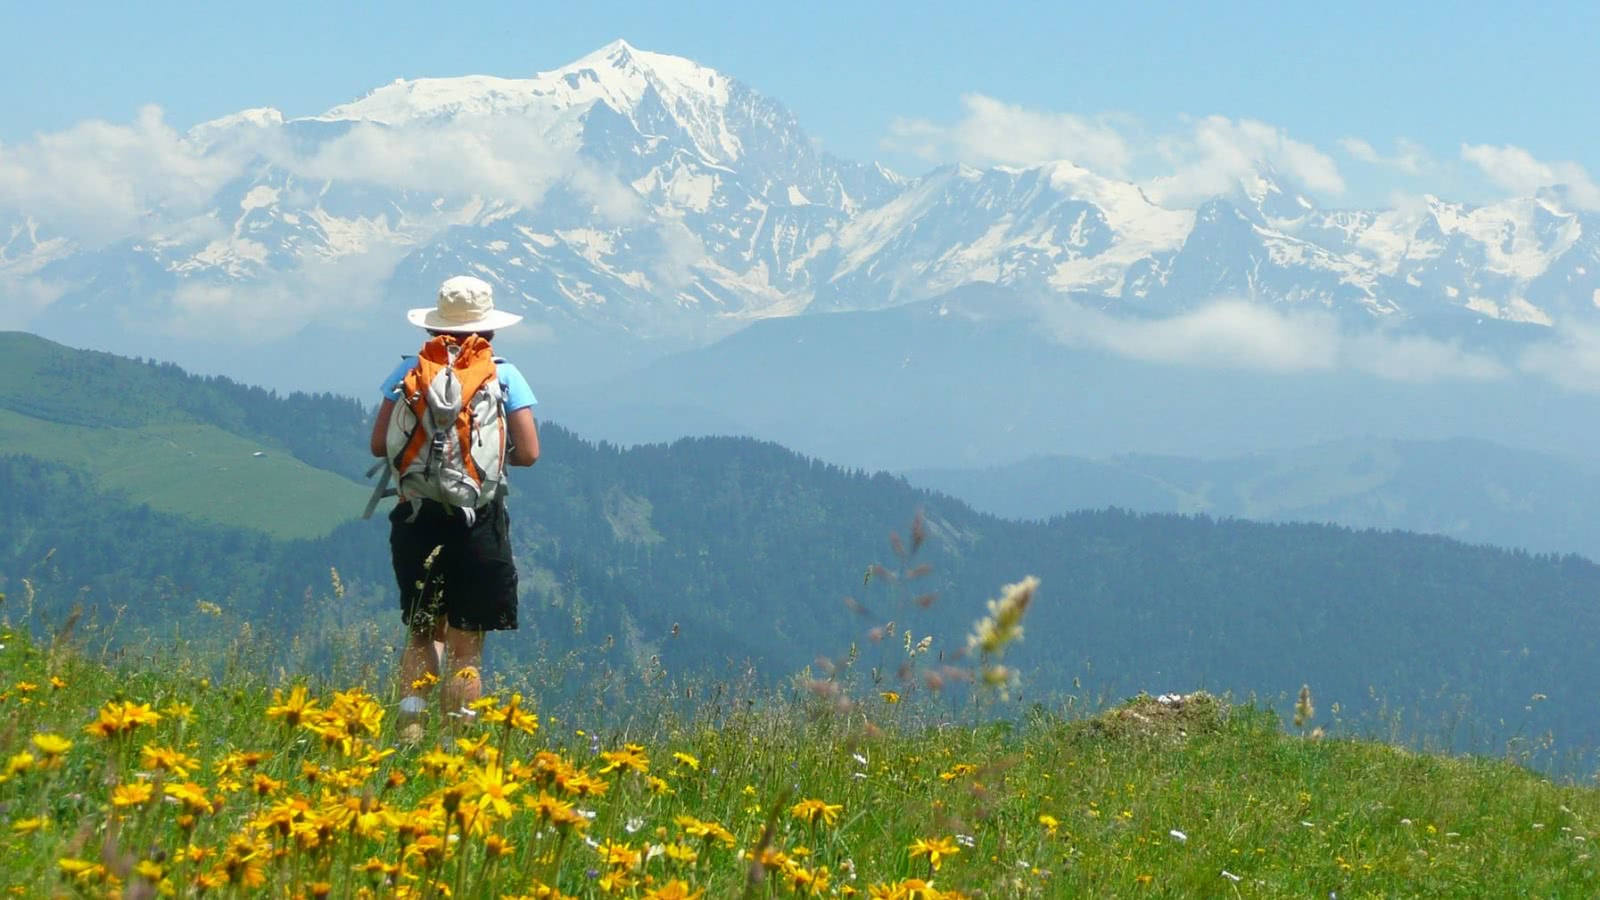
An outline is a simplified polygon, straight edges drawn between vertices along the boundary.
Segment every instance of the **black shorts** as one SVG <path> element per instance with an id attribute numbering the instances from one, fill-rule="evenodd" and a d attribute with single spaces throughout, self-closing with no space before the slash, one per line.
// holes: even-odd
<path id="1" fill-rule="evenodd" d="M 414 630 L 426 629 L 443 614 L 451 627 L 472 632 L 517 629 L 517 577 L 509 536 L 509 520 L 503 500 L 478 510 L 473 526 L 467 526 L 462 515 L 432 501 L 424 501 L 415 521 L 407 522 L 413 510 L 411 503 L 400 502 L 390 514 L 392 560 L 399 588 L 403 621 Z M 438 555 L 428 562 L 437 547 Z"/>

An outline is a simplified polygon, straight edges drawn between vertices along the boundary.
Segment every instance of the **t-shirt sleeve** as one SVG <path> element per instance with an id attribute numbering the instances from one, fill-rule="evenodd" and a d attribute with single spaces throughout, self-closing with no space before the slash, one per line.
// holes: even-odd
<path id="1" fill-rule="evenodd" d="M 406 375 L 415 363 L 415 357 L 405 357 L 395 367 L 385 379 L 381 386 L 381 400 L 399 400 L 401 393 L 401 385 Z"/>
<path id="2" fill-rule="evenodd" d="M 514 412 L 520 409 L 534 407 L 538 402 L 528 382 L 517 367 L 510 363 L 501 363 L 498 367 L 498 373 L 506 394 L 506 412 Z"/>

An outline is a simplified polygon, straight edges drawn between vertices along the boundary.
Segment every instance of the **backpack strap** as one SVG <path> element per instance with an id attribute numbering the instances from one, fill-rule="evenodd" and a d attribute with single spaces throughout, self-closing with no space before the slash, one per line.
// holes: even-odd
<path id="1" fill-rule="evenodd" d="M 389 463 L 386 459 L 381 459 L 366 472 L 366 477 L 370 478 L 382 472 L 362 516 L 363 520 L 371 518 L 379 502 L 386 497 L 397 495 L 397 490 L 388 486 L 393 473 Z"/>

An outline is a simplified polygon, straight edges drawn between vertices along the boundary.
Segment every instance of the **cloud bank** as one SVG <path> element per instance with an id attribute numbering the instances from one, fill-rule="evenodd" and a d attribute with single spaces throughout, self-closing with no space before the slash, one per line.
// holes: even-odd
<path id="1" fill-rule="evenodd" d="M 1127 318 L 1054 298 L 1036 308 L 1054 339 L 1067 346 L 1105 350 L 1129 358 L 1162 365 L 1252 371 L 1273 374 L 1354 371 L 1402 382 L 1483 381 L 1507 377 L 1518 371 L 1534 371 L 1524 364 L 1510 363 L 1454 343 L 1421 336 L 1349 329 L 1331 314 L 1311 311 L 1284 311 L 1241 300 L 1221 300 L 1165 318 Z M 1596 383 L 1600 385 L 1600 338 L 1596 338 Z"/>

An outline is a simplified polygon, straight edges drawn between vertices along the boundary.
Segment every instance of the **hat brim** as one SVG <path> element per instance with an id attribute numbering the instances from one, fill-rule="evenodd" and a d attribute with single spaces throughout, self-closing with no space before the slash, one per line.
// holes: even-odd
<path id="1" fill-rule="evenodd" d="M 410 309 L 406 315 L 410 324 L 432 331 L 463 334 L 478 332 L 494 331 L 511 326 L 521 321 L 524 316 L 499 310 L 492 310 L 480 318 L 464 322 L 446 320 L 440 315 L 438 309 L 433 307 Z"/>

